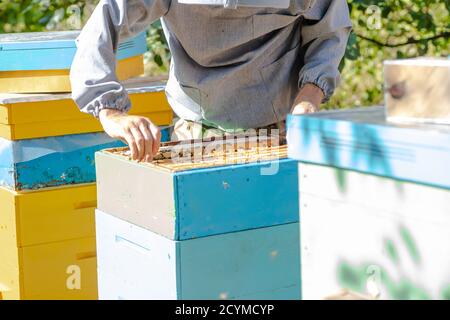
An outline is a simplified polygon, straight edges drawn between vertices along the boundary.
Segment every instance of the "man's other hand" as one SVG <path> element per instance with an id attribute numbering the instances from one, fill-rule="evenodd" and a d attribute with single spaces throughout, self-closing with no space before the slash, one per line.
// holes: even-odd
<path id="1" fill-rule="evenodd" d="M 109 109 L 104 109 L 100 111 L 99 116 L 100 121 L 106 133 L 113 138 L 119 139 L 127 143 L 130 149 L 132 159 L 139 161 L 151 161 L 158 151 L 160 146 L 161 134 L 161 130 L 148 119 L 144 117 L 127 115 L 127 114 L 117 110 Z"/>
<path id="2" fill-rule="evenodd" d="M 298 115 L 312 113 L 319 111 L 320 105 L 324 99 L 324 94 L 322 90 L 318 87 L 313 84 L 307 83 L 300 90 L 294 103 L 291 113 Z"/>

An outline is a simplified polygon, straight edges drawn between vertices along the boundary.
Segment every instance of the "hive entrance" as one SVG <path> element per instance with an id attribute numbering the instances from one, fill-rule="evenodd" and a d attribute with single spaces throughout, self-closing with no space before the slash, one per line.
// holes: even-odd
<path id="1" fill-rule="evenodd" d="M 287 158 L 287 147 L 284 138 L 275 137 L 245 136 L 233 136 L 224 138 L 214 138 L 202 140 L 194 140 L 175 142 L 162 143 L 160 150 L 152 162 L 142 164 L 172 171 L 183 171 L 195 169 L 241 164 L 271 161 L 279 159 Z M 131 160 L 129 148 L 117 148 L 106 151 L 111 153 Z"/>

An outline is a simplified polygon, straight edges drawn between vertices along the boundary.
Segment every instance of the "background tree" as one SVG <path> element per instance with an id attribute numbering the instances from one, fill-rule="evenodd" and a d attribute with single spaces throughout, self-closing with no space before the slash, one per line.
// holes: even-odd
<path id="1" fill-rule="evenodd" d="M 407 58 L 422 56 L 437 56 L 446 57 L 450 55 L 450 0 L 348 0 L 354 27 L 354 31 L 349 40 L 346 56 L 341 65 L 342 73 L 342 84 L 326 107 L 337 108 L 379 104 L 383 102 L 383 88 L 382 63 L 384 59 Z M 79 29 L 87 19 L 95 6 L 97 0 L 80 1 L 76 0 L 0 0 L 0 32 L 14 32 Z M 160 22 L 155 22 L 147 32 L 147 40 L 149 51 L 145 56 L 147 74 L 155 75 L 168 72 L 170 54 L 162 30 Z"/>

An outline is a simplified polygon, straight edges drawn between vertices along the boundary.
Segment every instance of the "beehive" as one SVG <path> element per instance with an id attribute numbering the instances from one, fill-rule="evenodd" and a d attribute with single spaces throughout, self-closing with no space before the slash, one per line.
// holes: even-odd
<path id="1" fill-rule="evenodd" d="M 0 92 L 27 93 L 60 92 L 71 92 L 71 87 L 69 77 L 69 70 L 76 51 L 75 39 L 79 35 L 78 31 L 64 32 L 26 33 L 0 35 Z M 141 75 L 144 71 L 143 54 L 147 51 L 145 32 L 133 38 L 122 42 L 118 48 L 117 76 L 122 80 Z"/>
<path id="2" fill-rule="evenodd" d="M 417 59 L 410 59 L 386 61 L 384 65 L 385 83 L 385 91 L 386 111 L 388 120 L 395 122 L 406 123 L 427 123 L 450 124 L 450 59 L 426 58 L 421 58 Z"/>
<path id="3" fill-rule="evenodd" d="M 98 210 L 96 214 L 98 263 L 99 298 L 103 300 L 160 299 L 199 300 L 240 299 L 300 299 L 300 270 L 298 243 L 298 223 L 249 230 L 181 241 L 173 241 L 148 230 L 124 221 Z"/>
<path id="4" fill-rule="evenodd" d="M 96 216 L 97 233 L 99 292 L 100 299 L 300 299 L 298 214 L 297 171 L 295 162 L 286 159 L 286 146 L 276 146 L 267 141 L 241 144 L 234 139 L 225 141 L 191 142 L 163 144 L 160 154 L 150 163 L 138 163 L 130 160 L 125 149 L 106 150 L 96 154 L 98 193 L 98 210 Z"/>
<path id="5" fill-rule="evenodd" d="M 24 190 L 36 189 L 73 184 L 96 182 L 95 167 L 95 152 L 106 148 L 121 147 L 125 146 L 124 142 L 109 137 L 105 132 L 92 133 L 12 141 L 0 137 L 0 186 L 19 191 Z M 169 129 L 162 128 L 162 141 L 169 141 Z"/>
<path id="6" fill-rule="evenodd" d="M 69 94 L 0 94 L 0 137 L 11 140 L 29 139 L 74 134 L 98 132 L 103 131 L 100 122 L 90 115 L 81 113 Z M 145 116 L 152 120 L 157 125 L 167 125 L 172 123 L 173 113 L 168 103 L 164 92 L 165 82 L 158 79 L 142 78 L 135 78 L 124 82 L 131 99 L 132 107 L 130 113 Z"/>
<path id="7" fill-rule="evenodd" d="M 450 129 L 441 126 L 419 125 L 404 126 L 387 123 L 384 119 L 384 108 L 373 108 L 334 112 L 326 112 L 309 116 L 291 116 L 288 122 L 289 155 L 299 161 L 299 186 L 301 231 L 302 293 L 304 299 L 321 299 L 344 289 L 377 299 L 448 299 L 450 290 L 450 183 L 447 166 L 450 154 Z"/>
<path id="8" fill-rule="evenodd" d="M 303 117 L 291 117 L 288 124 L 291 129 L 288 133 L 289 157 L 301 161 L 359 171 L 392 178 L 433 185 L 444 188 L 450 188 L 450 172 L 447 168 L 450 160 L 450 127 L 443 125 L 395 124 L 385 121 L 385 107 L 373 107 L 367 108 L 325 112 Z"/>
<path id="9" fill-rule="evenodd" d="M 154 163 L 139 163 L 130 161 L 123 149 L 106 150 L 96 154 L 98 194 L 98 208 L 102 211 L 175 240 L 183 240 L 224 233 L 296 222 L 298 221 L 297 169 L 295 161 L 286 159 L 286 146 L 268 148 L 260 148 L 222 154 L 203 154 L 201 159 L 189 158 L 185 161 L 180 158 L 174 159 L 161 154 Z"/>
<path id="10" fill-rule="evenodd" d="M 24 193 L 20 193 L 0 187 L 0 202 L 2 206 L 0 217 L 0 296 L 4 299 L 96 299 L 97 295 L 96 274 L 96 262 L 94 209 L 96 205 L 96 191 L 95 184 L 89 184 L 65 188 L 47 189 Z M 79 276 L 81 287 L 71 287 L 71 272 L 76 272 L 75 276 Z"/>

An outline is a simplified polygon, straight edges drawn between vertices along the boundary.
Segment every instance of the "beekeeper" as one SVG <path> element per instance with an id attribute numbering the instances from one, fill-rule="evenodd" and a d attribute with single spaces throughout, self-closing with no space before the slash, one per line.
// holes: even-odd
<path id="1" fill-rule="evenodd" d="M 127 92 L 117 78 L 115 72 L 115 53 L 120 39 L 136 35 L 146 29 L 151 23 L 160 18 L 172 57 L 166 93 L 171 106 L 180 119 L 175 126 L 175 131 L 188 131 L 195 124 L 225 132 L 274 126 L 284 121 L 289 111 L 298 114 L 317 111 L 321 103 L 330 98 L 339 82 L 338 66 L 344 54 L 351 26 L 346 0 L 101 0 L 77 40 L 77 51 L 70 74 L 74 99 L 81 110 L 99 118 L 105 130 L 110 136 L 124 140 L 129 144 L 134 160 L 149 160 L 159 150 L 160 130 L 145 117 L 126 115 L 131 106 Z"/>

